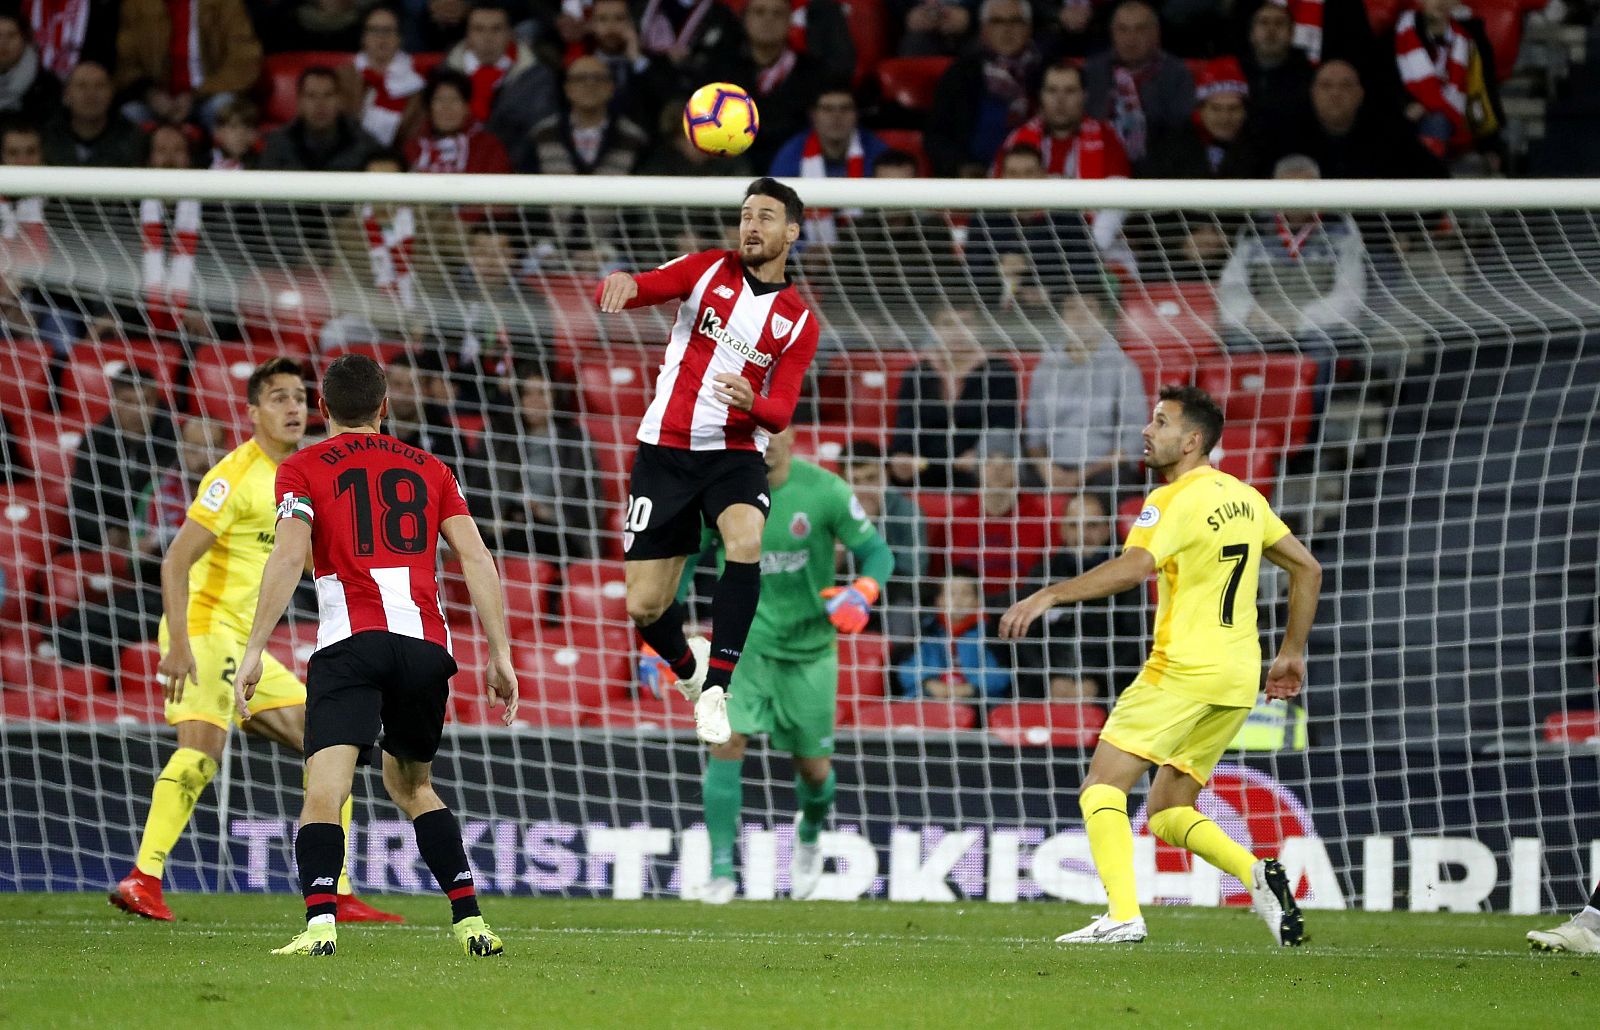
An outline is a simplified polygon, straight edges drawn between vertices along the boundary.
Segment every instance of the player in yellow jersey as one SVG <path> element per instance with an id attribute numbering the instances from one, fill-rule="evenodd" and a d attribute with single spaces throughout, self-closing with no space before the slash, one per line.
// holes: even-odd
<path id="1" fill-rule="evenodd" d="M 1001 620 L 1001 637 L 1017 639 L 1050 607 L 1117 594 L 1158 573 L 1158 603 L 1153 649 L 1139 676 L 1120 696 L 1104 728 L 1079 797 L 1094 862 L 1108 895 L 1109 911 L 1083 929 L 1057 938 L 1060 943 L 1142 942 L 1148 932 L 1137 901 L 1127 794 L 1153 765 L 1157 768 L 1147 799 L 1150 829 L 1163 841 L 1186 849 L 1242 881 L 1280 946 L 1300 945 L 1305 939 L 1303 920 L 1284 870 L 1275 859 L 1259 860 L 1194 807 L 1200 791 L 1252 708 L 1262 677 L 1256 613 L 1258 570 L 1263 557 L 1289 572 L 1290 592 L 1285 638 L 1266 676 L 1266 693 L 1273 698 L 1292 698 L 1300 692 L 1305 674 L 1304 648 L 1320 593 L 1321 568 L 1254 488 L 1210 466 L 1209 455 L 1221 435 L 1223 415 L 1215 400 L 1197 387 L 1163 387 L 1149 424 L 1143 429 L 1145 465 L 1167 482 L 1150 494 L 1128 537 L 1122 554 L 1073 579 L 1044 588 L 1012 607 Z"/>
<path id="2" fill-rule="evenodd" d="M 201 792 L 216 773 L 234 716 L 233 683 L 248 638 L 266 560 L 274 545 L 277 502 L 274 491 L 277 465 L 296 450 L 305 433 L 308 414 L 303 368 L 290 358 L 274 358 L 254 369 L 247 383 L 247 403 L 254 434 L 209 471 L 163 559 L 161 573 L 164 615 L 159 630 L 167 721 L 176 727 L 178 748 L 158 776 L 135 867 L 111 892 L 109 902 L 122 910 L 152 919 L 173 920 L 160 887 L 166 859 L 188 822 Z M 266 669 L 254 698 L 246 730 L 303 751 L 306 690 L 293 673 L 268 655 Z M 354 897 L 343 872 L 337 885 L 341 921 L 401 921 L 399 917 L 376 910 Z M 347 831 L 352 807 L 347 797 L 342 816 Z M 173 612 L 186 612 L 186 618 L 169 618 Z"/>

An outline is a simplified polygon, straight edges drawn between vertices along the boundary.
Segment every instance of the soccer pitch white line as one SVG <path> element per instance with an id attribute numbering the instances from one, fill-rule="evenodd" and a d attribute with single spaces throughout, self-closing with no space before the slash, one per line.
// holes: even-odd
<path id="1" fill-rule="evenodd" d="M 1046 948 L 1064 955 L 1097 953 L 1092 949 L 1057 946 L 1050 937 L 800 931 L 778 932 L 638 927 L 522 927 L 509 924 L 502 926 L 508 937 L 569 937 L 635 939 L 666 939 L 747 944 L 768 943 L 821 946 L 860 947 L 875 945 L 956 945 L 966 947 L 988 944 L 1010 947 Z M 1398 955 L 1439 961 L 1467 958 L 1494 958 L 1530 961 L 1548 960 L 1552 957 L 1520 949 L 1439 948 L 1424 950 L 1362 948 L 1323 950 L 1314 942 L 1302 950 L 1210 945 L 1197 942 L 1147 940 L 1138 948 L 1099 953 L 1159 953 L 1261 957 L 1262 953 L 1390 961 Z M 273 923 L 217 923 L 151 928 L 165 933 L 214 937 L 239 932 L 280 933 L 294 928 L 294 922 L 287 920 Z M 65 919 L 42 917 L 0 919 L 0 927 L 37 928 L 78 928 L 107 932 L 136 925 L 95 919 Z M 444 934 L 442 925 L 389 924 L 370 928 L 385 933 L 401 932 Z M 367 930 L 346 927 L 346 933 L 366 934 Z"/>

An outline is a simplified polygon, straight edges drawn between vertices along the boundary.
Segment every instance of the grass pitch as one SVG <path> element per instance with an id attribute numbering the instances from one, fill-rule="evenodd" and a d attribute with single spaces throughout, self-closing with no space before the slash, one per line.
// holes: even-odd
<path id="1" fill-rule="evenodd" d="M 1053 945 L 1052 938 L 1089 920 L 1093 910 L 1061 904 L 736 903 L 720 909 L 686 903 L 484 898 L 485 915 L 506 940 L 507 956 L 496 960 L 467 960 L 447 932 L 447 905 L 436 897 L 372 898 L 412 920 L 407 926 L 345 926 L 332 959 L 280 958 L 266 954 L 300 929 L 299 902 L 291 896 L 168 896 L 179 922 L 155 925 L 112 910 L 99 895 L 0 895 L 0 1027 L 47 1026 L 276 1027 L 322 1025 L 399 1027 L 688 1026 L 1230 1027 L 1595 1027 L 1600 1005 L 1600 960 L 1530 954 L 1521 936 L 1554 917 L 1308 912 L 1312 943 L 1301 950 L 1276 949 L 1256 917 L 1240 910 L 1146 909 L 1153 937 L 1143 945 L 1082 949 Z"/>

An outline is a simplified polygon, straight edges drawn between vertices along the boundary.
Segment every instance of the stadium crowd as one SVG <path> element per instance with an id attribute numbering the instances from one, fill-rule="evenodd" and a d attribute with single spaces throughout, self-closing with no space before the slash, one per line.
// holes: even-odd
<path id="1" fill-rule="evenodd" d="M 998 0 L 901 2 L 654 0 L 641 9 L 622 0 L 513 5 L 411 0 L 397 8 L 328 0 L 41 0 L 0 16 L 0 163 L 107 167 L 684 175 L 1103 177 L 1407 177 L 1504 171 L 1495 85 L 1509 58 L 1446 0 L 1426 0 L 1379 33 L 1355 0 L 1248 4 Z M 1303 449 L 1354 346 L 1376 250 L 1402 251 L 1407 227 L 1294 211 L 1239 218 L 1178 212 L 1132 218 L 1120 212 L 807 212 L 798 271 L 828 313 L 835 357 L 822 360 L 802 421 L 841 430 L 837 466 L 897 554 L 876 629 L 894 643 L 890 688 L 909 697 L 1107 699 L 1138 671 L 1146 616 L 1138 592 L 1064 612 L 1023 646 L 998 645 L 992 622 L 1016 598 L 1106 558 L 1143 490 L 1139 432 L 1166 369 L 1120 331 L 1150 289 L 1197 284 L 1213 308 L 1223 352 L 1246 356 L 1287 403 L 1226 438 L 1224 468 L 1260 484 Z M 568 570 L 617 558 L 618 473 L 637 410 L 592 397 L 597 357 L 565 342 L 598 274 L 720 244 L 726 227 L 714 218 L 655 211 L 643 226 L 629 212 L 390 206 L 295 212 L 293 241 L 274 237 L 270 210 L 233 209 L 221 233 L 194 202 L 139 207 L 144 293 L 105 299 L 25 282 L 48 255 L 45 202 L 22 199 L 3 206 L 8 277 L 0 302 L 6 340 L 39 341 L 44 392 L 4 411 L 0 471 L 50 497 L 37 427 L 70 426 L 80 438 L 60 459 L 75 575 L 101 574 L 102 587 L 49 607 L 48 642 L 66 662 L 114 671 L 125 647 L 153 640 L 159 614 L 158 559 L 200 474 L 227 446 L 239 412 L 219 412 L 203 378 L 212 346 L 240 340 L 306 357 L 369 346 L 387 359 L 393 432 L 450 462 L 499 553 L 538 561 L 552 593 Z M 270 238 L 320 274 L 336 303 L 299 336 L 246 311 L 187 305 L 196 257 Z M 762 135 L 741 159 L 712 159 L 690 147 L 677 125 L 688 89 L 714 79 L 746 84 L 761 107 Z M 881 425 L 846 391 L 852 348 L 893 328 L 900 348 L 884 359 Z M 153 342 L 109 378 L 102 404 L 79 395 L 78 355 L 130 340 Z M 31 603 L 15 568 L 0 567 L 0 624 Z M 1181 375 L 1227 393 L 1206 378 L 1193 353 Z M 615 385 L 619 351 L 609 351 L 598 374 Z"/>

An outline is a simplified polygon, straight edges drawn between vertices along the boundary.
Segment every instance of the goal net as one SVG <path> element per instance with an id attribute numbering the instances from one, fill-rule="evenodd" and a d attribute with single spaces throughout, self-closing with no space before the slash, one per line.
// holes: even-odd
<path id="1" fill-rule="evenodd" d="M 1140 433 L 1161 385 L 1195 383 L 1219 399 L 1228 421 L 1213 462 L 1261 489 L 1326 570 L 1303 703 L 1258 704 L 1199 804 L 1260 854 L 1281 856 L 1311 906 L 1520 911 L 1569 906 L 1600 871 L 1596 605 L 1600 542 L 1600 227 L 1595 183 L 1213 183 L 798 181 L 810 210 L 789 270 L 821 319 L 824 338 L 798 412 L 793 454 L 846 477 L 898 561 L 866 632 L 841 639 L 834 758 L 839 784 L 822 893 L 839 899 L 1098 899 L 1075 794 L 1109 706 L 1150 648 L 1154 599 L 1144 589 L 1057 613 L 1025 641 L 1000 642 L 993 621 L 1019 595 L 1113 555 L 1152 486 L 1140 464 Z M 708 875 L 698 747 L 687 703 L 639 689 L 619 557 L 627 473 L 676 305 L 602 317 L 592 295 L 601 276 L 733 242 L 743 181 L 0 170 L 0 406 L 4 419 L 0 544 L 1 890 L 103 890 L 131 866 L 155 774 L 174 746 L 158 682 L 159 561 L 205 468 L 250 434 L 245 382 L 256 363 L 279 354 L 303 359 L 312 384 L 334 355 L 359 350 L 387 364 L 393 431 L 450 458 L 500 562 L 523 701 L 517 724 L 502 728 L 481 703 L 485 645 L 449 560 L 442 580 L 460 667 L 435 776 L 461 819 L 482 890 L 626 897 L 691 895 Z M 167 869 L 178 890 L 290 890 L 299 756 L 239 734 Z M 790 757 L 755 741 L 748 758 L 738 858 L 743 898 L 785 893 L 795 805 Z M 369 771 L 359 777 L 350 868 L 361 890 L 422 890 L 428 882 L 405 823 Z M 1136 814 L 1140 890 L 1152 902 L 1242 904 L 1241 885 L 1155 841 Z M 302 590 L 272 649 L 302 675 L 315 633 L 314 600 Z M 1285 580 L 1265 565 L 1257 605 L 1265 656 L 1282 636 Z M 709 629 L 708 560 L 686 600 L 696 624 Z M 815 530 L 802 505 L 782 531 L 799 540 Z M 856 575 L 841 546 L 836 582 Z"/>

